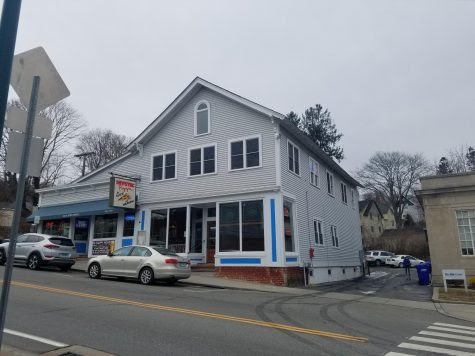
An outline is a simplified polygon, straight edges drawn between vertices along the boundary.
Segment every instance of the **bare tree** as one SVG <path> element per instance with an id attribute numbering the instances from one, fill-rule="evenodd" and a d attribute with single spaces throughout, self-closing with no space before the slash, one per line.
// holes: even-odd
<path id="1" fill-rule="evenodd" d="M 92 152 L 94 153 L 81 158 L 85 160 L 86 166 L 86 172 L 92 171 L 100 167 L 114 159 L 124 154 L 132 139 L 123 135 L 116 134 L 110 130 L 96 129 L 87 132 L 81 135 L 76 146 L 76 155 Z M 82 162 L 77 162 L 76 167 L 77 171 L 81 171 Z"/>
<path id="2" fill-rule="evenodd" d="M 383 198 L 385 202 L 389 205 L 391 211 L 395 217 L 397 228 L 401 228 L 404 226 L 403 211 L 409 196 L 413 195 L 414 190 L 417 186 L 421 177 L 431 171 L 430 165 L 421 154 L 410 154 L 399 152 L 378 152 L 372 156 L 368 162 L 357 172 L 357 177 L 367 190 Z"/>
<path id="3" fill-rule="evenodd" d="M 468 151 L 468 146 L 464 145 L 459 146 L 461 147 L 456 147 L 449 150 L 447 158 L 448 162 L 448 166 L 452 174 L 453 173 L 465 173 L 468 169 L 467 164 L 466 155 Z"/>

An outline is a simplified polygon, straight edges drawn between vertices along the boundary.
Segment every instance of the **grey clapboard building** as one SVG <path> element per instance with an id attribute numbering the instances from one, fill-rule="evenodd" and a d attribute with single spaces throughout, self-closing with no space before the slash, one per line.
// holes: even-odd
<path id="1" fill-rule="evenodd" d="M 123 156 L 67 185 L 39 190 L 40 202 L 37 217 L 39 231 L 66 235 L 74 239 L 79 252 L 90 257 L 104 252 L 107 245 L 114 242 L 116 248 L 136 243 L 165 246 L 190 259 L 193 264 L 214 264 L 218 275 L 280 285 L 303 283 L 304 266 L 309 267 L 309 283 L 319 283 L 357 277 L 361 274 L 362 247 L 358 206 L 357 182 L 334 161 L 279 113 L 242 97 L 198 77 L 132 142 Z M 108 202 L 110 173 L 137 177 L 137 208 L 133 211 L 110 207 Z"/>

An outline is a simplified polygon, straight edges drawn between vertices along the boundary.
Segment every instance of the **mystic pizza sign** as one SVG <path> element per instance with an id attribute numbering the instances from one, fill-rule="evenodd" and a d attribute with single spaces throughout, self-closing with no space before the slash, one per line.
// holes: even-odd
<path id="1" fill-rule="evenodd" d="M 115 207 L 127 209 L 135 209 L 136 203 L 136 182 L 133 180 L 124 178 L 116 177 L 111 177 L 110 183 L 109 200 L 109 204 L 111 207 Z"/>

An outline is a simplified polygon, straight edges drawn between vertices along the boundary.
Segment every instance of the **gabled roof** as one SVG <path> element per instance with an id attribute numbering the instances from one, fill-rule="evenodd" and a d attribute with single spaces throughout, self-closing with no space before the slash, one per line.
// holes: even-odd
<path id="1" fill-rule="evenodd" d="M 318 158 L 322 161 L 332 170 L 353 186 L 362 186 L 343 169 L 316 144 L 299 129 L 287 120 L 283 114 L 256 103 L 243 97 L 207 81 L 197 76 L 174 100 L 158 117 L 129 144 L 126 154 L 78 179 L 73 183 L 78 183 L 103 170 L 112 164 L 122 159 L 127 155 L 136 150 L 138 146 L 146 143 L 172 118 L 174 114 L 184 106 L 200 89 L 205 88 L 222 95 L 270 118 L 278 119 L 281 126 Z"/>
<path id="2" fill-rule="evenodd" d="M 369 199 L 367 200 L 359 201 L 359 208 L 360 214 L 363 210 L 363 215 L 366 216 L 368 216 L 371 209 L 373 205 L 374 205 L 382 217 L 383 215 L 376 201 L 371 199 Z"/>

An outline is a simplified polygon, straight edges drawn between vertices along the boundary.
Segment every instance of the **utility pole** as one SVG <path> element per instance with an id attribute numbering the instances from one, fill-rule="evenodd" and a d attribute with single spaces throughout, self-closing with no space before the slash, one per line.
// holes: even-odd
<path id="1" fill-rule="evenodd" d="M 0 132 L 3 132 L 4 123 L 7 104 L 11 73 L 14 52 L 15 48 L 17 33 L 21 4 L 21 0 L 4 0 L 1 19 L 0 22 Z M 2 137 L 0 134 L 0 146 L 1 144 Z"/>
<path id="2" fill-rule="evenodd" d="M 85 170 L 86 158 L 92 155 L 95 155 L 95 152 L 87 152 L 83 153 L 75 155 L 75 157 L 81 158 L 83 159 L 82 166 L 82 175 L 80 176 L 84 176 L 85 174 Z"/>

